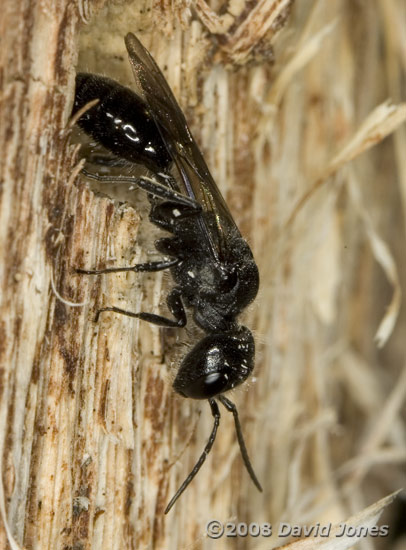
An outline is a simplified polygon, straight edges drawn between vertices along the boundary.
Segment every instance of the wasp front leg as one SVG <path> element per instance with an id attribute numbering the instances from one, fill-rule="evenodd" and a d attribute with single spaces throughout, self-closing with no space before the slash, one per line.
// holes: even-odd
<path id="1" fill-rule="evenodd" d="M 138 318 L 156 325 L 169 328 L 180 328 L 186 326 L 186 312 L 181 297 L 181 290 L 175 287 L 168 295 L 167 300 L 168 309 L 173 315 L 175 319 L 169 319 L 163 316 L 145 312 L 135 313 L 112 306 L 99 309 L 95 318 L 95 322 L 97 322 L 101 313 L 108 311 L 110 311 L 134 318 Z"/>

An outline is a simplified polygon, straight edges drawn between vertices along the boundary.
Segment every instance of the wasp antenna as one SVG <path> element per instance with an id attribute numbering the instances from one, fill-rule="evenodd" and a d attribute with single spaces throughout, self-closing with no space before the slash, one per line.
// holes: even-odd
<path id="1" fill-rule="evenodd" d="M 220 401 L 228 411 L 232 412 L 234 419 L 237 436 L 241 454 L 246 468 L 252 480 L 257 488 L 261 493 L 263 491 L 262 487 L 257 478 L 250 461 L 247 450 L 244 440 L 242 432 L 237 409 L 234 403 L 233 403 L 227 398 L 223 394 L 218 397 Z"/>
<path id="2" fill-rule="evenodd" d="M 164 513 L 167 514 L 171 509 L 177 500 L 185 490 L 194 478 L 199 471 L 205 460 L 207 456 L 211 450 L 215 440 L 220 420 L 220 412 L 217 404 L 214 399 L 209 399 L 209 402 L 211 409 L 212 414 L 214 418 L 214 423 L 213 428 L 208 441 L 199 459 L 193 469 L 172 498 L 166 508 Z"/>

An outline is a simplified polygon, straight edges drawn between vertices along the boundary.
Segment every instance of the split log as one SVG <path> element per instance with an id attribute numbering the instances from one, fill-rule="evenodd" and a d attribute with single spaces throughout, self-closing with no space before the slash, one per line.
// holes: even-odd
<path id="1" fill-rule="evenodd" d="M 0 203 L 0 453 L 3 484 L 0 488 L 1 547 L 40 549 L 212 548 L 228 548 L 229 538 L 212 542 L 205 532 L 207 521 L 306 524 L 344 519 L 400 486 L 406 446 L 400 418 L 406 383 L 402 374 L 405 313 L 399 309 L 404 286 L 405 136 L 404 44 L 403 1 L 294 3 L 288 0 L 231 3 L 224 12 L 202 0 L 193 3 L 136 1 L 125 4 L 61 0 L 56 3 L 7 0 L 1 16 Z M 262 284 L 259 297 L 242 321 L 255 329 L 258 350 L 255 376 L 234 395 L 253 464 L 265 490 L 258 494 L 242 465 L 231 416 L 223 413 L 217 443 L 198 476 L 167 517 L 162 511 L 202 451 L 213 423 L 207 403 L 189 401 L 173 393 L 171 381 L 193 331 L 166 331 L 116 314 L 105 314 L 94 324 L 95 311 L 105 304 L 137 311 L 161 311 L 171 279 L 161 274 L 78 276 L 75 267 L 127 265 L 152 258 L 155 233 L 141 196 L 131 202 L 95 192 L 79 174 L 80 153 L 68 125 L 74 90 L 75 69 L 99 72 L 130 86 L 133 81 L 122 38 L 128 31 L 136 32 L 161 66 L 185 113 L 195 136 L 244 236 L 251 244 L 260 269 Z M 239 537 L 237 548 L 268 548 L 284 542 L 276 538 Z M 395 136 L 378 143 L 400 126 Z"/>

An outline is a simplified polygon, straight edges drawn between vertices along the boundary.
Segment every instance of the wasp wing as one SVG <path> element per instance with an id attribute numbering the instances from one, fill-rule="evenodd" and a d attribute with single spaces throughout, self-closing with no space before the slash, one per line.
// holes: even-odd
<path id="1" fill-rule="evenodd" d="M 205 161 L 188 127 L 185 117 L 166 80 L 155 61 L 134 34 L 130 33 L 124 38 L 136 81 L 150 110 L 150 114 L 154 119 L 162 138 L 179 174 L 183 187 L 182 191 L 202 205 L 204 212 L 211 213 L 210 219 L 203 214 L 200 221 L 201 226 L 212 252 L 216 259 L 220 260 L 225 257 L 230 234 L 241 236 L 224 200 L 210 173 Z"/>

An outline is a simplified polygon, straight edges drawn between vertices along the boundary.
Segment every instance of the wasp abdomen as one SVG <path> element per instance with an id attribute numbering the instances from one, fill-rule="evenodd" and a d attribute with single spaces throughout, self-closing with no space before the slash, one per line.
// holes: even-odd
<path id="1" fill-rule="evenodd" d="M 79 126 L 99 143 L 118 157 L 123 158 L 133 163 L 144 165 L 148 168 L 155 171 L 159 168 L 164 169 L 170 166 L 172 160 L 161 137 L 158 126 L 150 115 L 146 104 L 143 99 L 131 90 L 106 77 L 85 73 L 78 73 L 76 79 L 76 94 L 73 110 L 73 114 L 93 100 L 99 99 L 98 103 L 87 111 L 78 121 Z"/>

